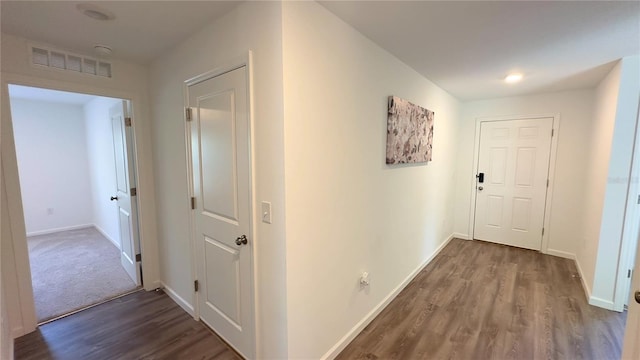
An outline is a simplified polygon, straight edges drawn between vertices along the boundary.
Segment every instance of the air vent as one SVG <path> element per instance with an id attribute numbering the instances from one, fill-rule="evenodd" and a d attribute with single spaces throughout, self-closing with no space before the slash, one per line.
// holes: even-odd
<path id="1" fill-rule="evenodd" d="M 95 59 L 72 54 L 37 46 L 31 46 L 31 61 L 33 65 L 47 67 L 57 69 L 77 72 L 95 76 L 110 78 L 112 77 L 112 67 L 110 63 Z"/>

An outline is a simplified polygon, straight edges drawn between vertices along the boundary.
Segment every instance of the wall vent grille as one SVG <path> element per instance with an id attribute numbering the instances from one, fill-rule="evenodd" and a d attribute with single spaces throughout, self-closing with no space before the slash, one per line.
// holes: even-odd
<path id="1" fill-rule="evenodd" d="M 31 52 L 30 56 L 32 65 L 41 66 L 57 69 L 71 71 L 96 76 L 112 78 L 112 65 L 104 61 L 54 50 L 38 46 L 30 46 Z"/>

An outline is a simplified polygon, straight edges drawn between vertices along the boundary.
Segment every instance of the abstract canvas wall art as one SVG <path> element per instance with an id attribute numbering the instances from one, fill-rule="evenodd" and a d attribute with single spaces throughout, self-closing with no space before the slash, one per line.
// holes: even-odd
<path id="1" fill-rule="evenodd" d="M 417 163 L 427 162 L 432 160 L 432 150 L 433 132 L 434 112 L 421 107 L 403 99 L 393 96 L 389 96 L 388 101 L 387 135 L 386 156 L 386 164 Z"/>

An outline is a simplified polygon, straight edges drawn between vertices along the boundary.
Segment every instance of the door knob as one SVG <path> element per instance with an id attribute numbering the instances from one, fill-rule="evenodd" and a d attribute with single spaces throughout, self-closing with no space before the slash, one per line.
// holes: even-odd
<path id="1" fill-rule="evenodd" d="M 110 198 L 111 201 L 118 200 L 118 198 L 116 195 L 115 197 L 113 196 L 111 197 Z"/>
<path id="2" fill-rule="evenodd" d="M 235 240 L 236 245 L 240 246 L 242 245 L 246 245 L 248 241 L 246 235 L 243 235 L 239 237 Z"/>
<path id="3" fill-rule="evenodd" d="M 634 294 L 635 301 L 640 304 L 640 291 L 636 291 Z"/>
<path id="4" fill-rule="evenodd" d="M 484 190 L 483 189 L 483 186 L 479 186 L 478 189 L 480 191 Z"/>

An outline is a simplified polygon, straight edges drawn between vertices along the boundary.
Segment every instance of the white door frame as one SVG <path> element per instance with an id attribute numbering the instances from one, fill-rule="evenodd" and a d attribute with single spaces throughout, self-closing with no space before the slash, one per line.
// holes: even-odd
<path id="1" fill-rule="evenodd" d="M 625 303 L 630 300 L 628 296 L 631 288 L 631 279 L 627 275 L 628 270 L 634 268 L 634 263 L 632 259 L 640 245 L 637 243 L 640 227 L 634 230 L 633 222 L 640 221 L 640 209 L 637 203 L 640 190 L 640 107 L 637 114 L 634 143 L 632 150 L 632 155 L 631 166 L 629 170 L 628 185 L 624 219 L 622 234 L 622 240 L 620 248 L 618 263 L 616 284 L 614 294 L 613 305 L 615 311 L 623 311 Z M 634 273 L 640 270 L 636 267 Z M 636 259 L 637 264 L 640 259 Z"/>
<path id="2" fill-rule="evenodd" d="M 552 118 L 553 122 L 552 127 L 554 134 L 551 140 L 551 147 L 548 173 L 549 185 L 546 190 L 546 199 L 543 225 L 545 230 L 542 237 L 541 252 L 547 254 L 550 231 L 550 219 L 556 162 L 557 152 L 557 145 L 559 132 L 560 118 L 560 114 L 543 114 L 541 115 L 521 115 L 480 117 L 476 118 L 476 126 L 474 140 L 473 172 L 469 175 L 473 179 L 471 187 L 470 210 L 468 232 L 472 241 L 475 237 L 476 188 L 476 183 L 475 176 L 478 172 L 478 167 L 480 140 L 480 127 L 483 122 L 535 119 L 542 118 Z"/>
<path id="3" fill-rule="evenodd" d="M 257 247 L 255 243 L 259 240 L 254 224 L 257 223 L 255 191 L 256 185 L 254 176 L 255 172 L 254 133 L 253 81 L 252 58 L 252 51 L 249 50 L 242 55 L 228 60 L 211 70 L 186 80 L 183 85 L 184 107 L 189 107 L 189 87 L 206 80 L 242 67 L 246 67 L 247 76 L 249 131 L 249 147 L 250 165 L 249 172 L 250 182 L 249 197 L 251 206 L 249 219 L 250 237 L 253 241 L 251 265 L 252 279 L 250 286 L 252 290 L 250 294 L 254 317 L 251 342 L 254 346 L 253 354 L 258 354 L 256 341 L 257 337 L 258 312 L 256 307 L 257 279 L 256 269 Z M 184 200 L 188 201 L 194 196 L 192 156 L 191 129 L 191 123 L 187 121 L 185 112 L 184 124 L 186 149 L 187 181 L 189 189 L 189 199 Z M 191 264 L 191 281 L 197 280 L 197 246 L 195 234 L 195 219 L 193 211 L 189 210 L 189 229 Z M 193 288 L 193 316 L 195 320 L 200 320 L 200 312 L 199 303 L 197 297 L 198 295 Z"/>
<path id="4" fill-rule="evenodd" d="M 18 85 L 95 95 L 129 100 L 132 108 L 133 152 L 136 160 L 135 165 L 137 188 L 138 217 L 141 252 L 145 253 L 142 260 L 142 268 L 144 289 L 148 291 L 157 288 L 158 260 L 154 251 L 157 247 L 157 240 L 146 234 L 144 224 L 150 220 L 145 220 L 149 210 L 142 205 L 142 199 L 153 196 L 152 189 L 147 189 L 140 179 L 140 173 L 139 140 L 136 134 L 144 133 L 141 127 L 141 121 L 136 121 L 136 116 L 142 112 L 142 95 L 136 92 L 122 91 L 64 81 L 52 80 L 26 75 L 3 72 L 1 82 L 3 97 L 2 123 L 8 118 L 11 125 L 13 121 L 9 109 L 9 100 L 8 85 Z M 37 326 L 30 270 L 28 248 L 26 242 L 26 236 L 25 223 L 18 174 L 15 146 L 11 129 L 1 129 L 8 134 L 2 134 L 11 140 L 9 144 L 3 144 L 3 172 L 7 194 L 7 203 L 11 220 L 12 236 L 18 281 L 20 310 L 23 320 L 19 330 L 11 334 L 15 337 L 29 333 L 35 330 Z M 7 178 L 7 172 L 11 177 Z"/>

